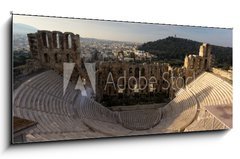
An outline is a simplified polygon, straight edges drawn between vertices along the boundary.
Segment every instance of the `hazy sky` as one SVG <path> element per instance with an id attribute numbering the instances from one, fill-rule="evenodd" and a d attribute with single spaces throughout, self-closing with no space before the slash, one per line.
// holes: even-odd
<path id="1" fill-rule="evenodd" d="M 119 22 L 102 21 L 94 20 L 75 19 L 59 18 L 54 18 L 44 17 L 30 16 L 14 15 L 13 20 L 14 23 L 21 23 L 29 25 L 34 27 L 40 30 L 48 30 L 53 31 L 53 30 L 65 32 L 72 32 L 81 36 L 84 37 L 103 39 L 112 40 L 124 41 L 141 42 L 145 42 L 152 41 L 165 38 L 169 36 L 176 36 L 181 38 L 185 38 L 202 42 L 205 42 L 216 45 L 232 47 L 232 29 L 205 28 L 201 27 L 175 26 L 170 25 L 150 24 L 133 23 Z"/>

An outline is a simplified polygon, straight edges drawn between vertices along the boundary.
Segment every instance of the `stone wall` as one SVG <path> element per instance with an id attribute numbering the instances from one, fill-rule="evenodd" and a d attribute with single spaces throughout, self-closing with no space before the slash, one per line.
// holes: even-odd
<path id="1" fill-rule="evenodd" d="M 215 74 L 228 79 L 231 80 L 232 80 L 232 71 L 228 71 L 217 68 L 212 68 L 212 72 Z"/>
<path id="2" fill-rule="evenodd" d="M 80 57 L 80 38 L 78 34 L 74 34 L 70 32 L 66 32 L 64 33 L 57 31 L 44 31 L 42 30 L 35 33 L 28 34 L 28 38 L 31 54 L 33 59 L 38 60 L 42 67 L 53 69 L 60 74 L 64 73 L 63 72 L 63 63 L 66 62 L 72 62 L 77 64 L 77 69 L 80 71 L 81 62 Z"/>
<path id="3" fill-rule="evenodd" d="M 23 65 L 16 67 L 13 68 L 14 78 L 17 78 L 22 76 L 26 76 L 32 73 L 36 72 L 42 68 L 39 63 L 39 62 L 32 59 L 29 59 L 27 60 L 25 65 Z"/>
<path id="4" fill-rule="evenodd" d="M 177 77 L 184 75 L 183 69 L 179 68 L 171 68 L 168 63 L 154 62 L 148 63 L 122 62 L 116 61 L 112 62 L 108 62 L 98 62 L 97 67 L 96 84 L 97 92 L 96 96 L 98 101 L 104 100 L 106 96 L 107 98 L 111 97 L 116 100 L 120 100 L 128 98 L 137 99 L 142 98 L 140 97 L 146 98 L 160 96 L 164 94 L 172 99 L 176 90 L 172 90 L 176 87 L 175 79 L 171 79 L 172 76 Z M 184 81 L 176 81 L 180 83 Z"/>
<path id="5" fill-rule="evenodd" d="M 199 51 L 199 55 L 197 55 L 191 54 L 185 57 L 184 62 L 184 66 L 188 71 L 186 72 L 195 72 L 196 76 L 197 75 L 204 71 L 211 71 L 212 65 L 212 59 L 211 46 L 208 44 L 202 44 L 200 47 Z"/>

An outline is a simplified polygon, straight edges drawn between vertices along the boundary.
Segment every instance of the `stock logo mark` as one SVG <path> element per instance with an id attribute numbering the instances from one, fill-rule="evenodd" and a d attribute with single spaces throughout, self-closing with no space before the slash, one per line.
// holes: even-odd
<path id="1" fill-rule="evenodd" d="M 96 93 L 96 69 L 95 71 L 96 66 L 95 63 L 84 63 L 85 68 L 87 72 L 88 77 L 91 85 L 86 85 L 86 80 L 83 76 L 82 78 L 79 74 L 79 76 L 76 84 L 75 87 L 76 90 L 80 90 L 82 96 L 90 96 L 91 89 L 91 87 L 94 94 Z M 70 79 L 73 73 L 74 68 L 76 64 L 74 63 L 63 63 L 63 96 L 66 92 L 66 90 L 68 86 Z"/>

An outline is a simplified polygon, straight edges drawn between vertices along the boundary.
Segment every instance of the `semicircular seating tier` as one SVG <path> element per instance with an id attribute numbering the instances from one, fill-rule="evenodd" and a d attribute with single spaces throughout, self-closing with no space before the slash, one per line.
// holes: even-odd
<path id="1" fill-rule="evenodd" d="M 191 92 L 192 92 L 195 97 L 197 101 L 199 106 L 198 111 L 196 118 L 193 123 L 188 126 L 185 130 L 186 131 L 190 131 L 211 130 L 215 130 L 226 129 L 231 128 L 232 123 L 229 120 L 227 125 L 225 121 L 230 119 L 231 121 L 232 116 L 231 112 L 232 108 L 232 85 L 224 80 L 213 74 L 212 73 L 204 72 L 204 73 L 186 87 Z M 211 110 L 214 110 L 218 113 L 212 113 Z M 219 120 L 219 115 L 222 119 L 227 118 L 224 120 Z M 226 114 L 225 110 L 231 110 L 229 111 Z M 220 113 L 216 110 L 222 110 Z"/>
<path id="2" fill-rule="evenodd" d="M 29 142 L 59 140 L 63 140 L 117 136 L 125 136 L 134 135 L 151 134 L 197 130 L 204 127 L 209 130 L 209 124 L 213 123 L 212 119 L 216 124 L 214 128 L 225 128 L 221 121 L 216 122 L 215 117 L 203 112 L 206 106 L 224 106 L 232 104 L 232 86 L 218 77 L 210 73 L 205 72 L 194 81 L 187 86 L 187 89 L 181 89 L 172 101 L 162 108 L 155 108 L 143 110 L 121 111 L 112 111 L 93 100 L 87 97 L 82 96 L 80 90 L 75 90 L 75 86 L 70 82 L 63 96 L 63 80 L 61 76 L 51 70 L 37 75 L 26 81 L 14 91 L 13 115 L 22 118 L 38 122 L 37 126 L 29 131 L 26 136 L 26 140 Z"/>

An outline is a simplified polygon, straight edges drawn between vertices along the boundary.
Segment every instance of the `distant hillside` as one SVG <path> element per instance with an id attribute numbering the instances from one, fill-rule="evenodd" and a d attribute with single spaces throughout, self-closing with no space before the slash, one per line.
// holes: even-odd
<path id="1" fill-rule="evenodd" d="M 157 56 L 159 61 L 160 60 L 166 61 L 171 61 L 171 64 L 182 65 L 185 55 L 190 54 L 198 54 L 199 50 L 199 48 L 202 43 L 199 42 L 186 39 L 179 38 L 173 37 L 168 37 L 168 38 L 155 41 L 151 42 L 144 43 L 143 45 L 139 46 L 139 50 L 142 50 L 147 51 Z M 224 47 L 212 45 L 212 52 L 215 57 L 215 61 L 214 65 L 215 67 L 219 67 L 224 69 L 228 69 L 232 64 L 232 48 L 228 47 Z"/>
<path id="2" fill-rule="evenodd" d="M 33 27 L 32 26 L 20 23 L 14 23 L 13 26 L 13 34 L 22 34 L 33 33 L 37 31 L 37 28 Z"/>

